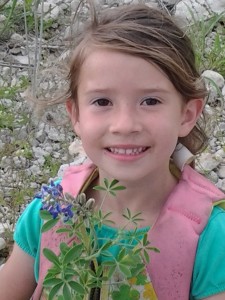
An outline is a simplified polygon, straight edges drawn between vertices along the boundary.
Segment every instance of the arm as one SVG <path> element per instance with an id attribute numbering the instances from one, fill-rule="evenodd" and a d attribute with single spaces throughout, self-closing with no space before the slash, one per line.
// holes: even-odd
<path id="1" fill-rule="evenodd" d="M 11 299 L 16 300 L 29 300 L 33 293 L 36 286 L 34 275 L 34 260 L 31 256 L 27 254 L 15 244 L 12 253 L 10 257 L 0 272 L 0 300 L 7 300 Z"/>
<path id="2" fill-rule="evenodd" d="M 225 292 L 223 293 L 221 293 L 207 298 L 201 299 L 204 300 L 224 300 L 225 298 Z"/>

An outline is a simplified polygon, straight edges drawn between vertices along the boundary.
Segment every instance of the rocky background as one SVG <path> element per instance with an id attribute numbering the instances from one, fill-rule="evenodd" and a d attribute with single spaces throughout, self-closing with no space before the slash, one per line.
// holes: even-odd
<path id="1" fill-rule="evenodd" d="M 77 6 L 78 0 L 46 0 L 35 6 L 25 7 L 25 0 L 17 1 L 17 7 L 8 23 L 8 14 L 13 4 L 10 0 L 0 11 L 0 265 L 4 262 L 8 252 L 8 247 L 17 217 L 38 190 L 43 183 L 56 176 L 61 166 L 82 159 L 79 143 L 72 131 L 63 106 L 52 108 L 39 112 L 39 118 L 33 113 L 35 106 L 35 98 L 44 100 L 53 97 L 63 95 L 66 89 L 66 81 L 62 75 L 66 72 L 65 63 L 68 57 L 69 35 L 76 26 L 73 25 L 73 13 Z M 225 40 L 219 40 L 225 33 L 225 17 L 219 15 L 225 11 L 225 0 L 204 1 L 200 0 L 169 0 L 165 1 L 153 0 L 146 1 L 124 0 L 98 0 L 98 4 L 101 9 L 121 5 L 128 5 L 133 2 L 142 2 L 165 9 L 176 17 L 181 26 L 189 30 L 194 22 L 201 21 L 199 27 L 202 31 L 202 43 L 197 46 L 198 53 L 205 53 L 205 61 L 200 63 L 203 77 L 205 77 L 210 94 L 206 107 L 207 113 L 207 126 L 210 137 L 210 144 L 206 151 L 197 158 L 197 169 L 204 174 L 225 192 L 225 109 L 224 105 L 225 87 L 224 77 L 225 73 Z M 88 12 L 87 7 L 83 6 L 80 22 L 85 22 L 83 17 Z M 37 23 L 42 20 L 43 32 L 41 29 L 37 30 Z M 216 66 L 211 61 L 213 56 L 217 56 Z M 23 25 L 26 16 L 27 26 Z M 189 35 L 197 34 L 192 30 Z M 214 19 L 211 23 L 212 15 Z"/>

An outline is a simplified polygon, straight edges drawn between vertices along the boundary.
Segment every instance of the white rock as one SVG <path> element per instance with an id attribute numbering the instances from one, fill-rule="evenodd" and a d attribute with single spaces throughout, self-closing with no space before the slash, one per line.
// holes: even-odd
<path id="1" fill-rule="evenodd" d="M 176 15 L 182 20 L 183 20 L 184 25 L 185 23 L 187 24 L 194 21 L 193 18 L 194 15 L 194 19 L 204 19 L 208 18 L 211 12 L 220 13 L 222 13 L 225 9 L 225 1 L 223 0 L 197 0 L 199 1 L 193 0 L 182 0 L 177 4 L 176 9 Z"/>
<path id="2" fill-rule="evenodd" d="M 3 67 L 2 70 L 2 75 L 5 76 L 9 76 L 11 71 L 11 68 L 9 67 Z"/>
<path id="3" fill-rule="evenodd" d="M 5 21 L 6 19 L 6 17 L 4 15 L 0 14 L 0 23 Z"/>
<path id="4" fill-rule="evenodd" d="M 206 85 L 207 89 L 209 92 L 208 103 L 213 103 L 219 98 L 221 98 L 221 93 L 222 93 L 221 89 L 223 88 L 225 80 L 224 79 L 222 75 L 214 71 L 208 70 L 207 70 L 202 73 L 202 77 L 204 78 Z"/>
<path id="5" fill-rule="evenodd" d="M 222 94 L 224 98 L 224 102 L 225 100 L 225 85 L 222 89 Z"/>
<path id="6" fill-rule="evenodd" d="M 223 157 L 217 153 L 222 150 L 222 149 L 213 154 L 207 153 L 202 153 L 198 158 L 196 162 L 196 167 L 197 171 L 198 171 L 203 174 L 211 172 L 213 170 L 218 167 L 221 162 L 223 161 Z"/>
<path id="7" fill-rule="evenodd" d="M 78 140 L 74 140 L 70 145 L 68 149 L 69 150 L 69 154 L 71 155 L 75 155 L 86 156 L 86 154 L 82 146 L 82 142 L 81 144 L 80 140 L 76 139 Z"/>
<path id="8" fill-rule="evenodd" d="M 214 183 L 217 183 L 219 178 L 218 179 L 218 174 L 216 172 L 212 171 L 207 175 L 207 178 Z"/>
<path id="9" fill-rule="evenodd" d="M 11 37 L 10 38 L 10 42 L 14 44 L 22 44 L 24 43 L 24 39 L 22 35 L 21 37 L 21 35 L 17 33 L 13 33 Z"/>
<path id="10" fill-rule="evenodd" d="M 32 147 L 33 152 L 35 157 L 38 159 L 48 155 L 50 154 L 44 150 L 40 147 Z"/>
<path id="11" fill-rule="evenodd" d="M 29 65 L 29 60 L 28 56 L 23 56 L 17 55 L 12 57 L 14 58 L 14 59 L 20 63 L 24 65 Z"/>
<path id="12" fill-rule="evenodd" d="M 40 4 L 39 4 L 37 12 L 41 15 L 43 8 L 44 15 L 45 13 L 44 19 L 45 21 L 52 20 L 57 20 L 59 16 L 61 10 L 59 6 L 58 6 L 53 2 L 44 2 L 42 7 L 42 3 Z"/>
<path id="13" fill-rule="evenodd" d="M 224 86 L 225 81 L 222 75 L 217 72 L 210 70 L 206 70 L 202 73 L 202 77 L 203 77 L 207 79 L 208 78 L 214 82 L 218 88 L 222 89 Z"/>
<path id="14" fill-rule="evenodd" d="M 225 179 L 219 179 L 217 184 L 215 185 L 220 189 L 225 193 Z"/>
<path id="15" fill-rule="evenodd" d="M 0 250 L 4 249 L 6 247 L 6 243 L 4 239 L 2 238 L 0 238 Z"/>
<path id="16" fill-rule="evenodd" d="M 220 167 L 219 165 L 218 171 L 218 175 L 221 179 L 225 179 L 225 165 L 221 165 Z"/>

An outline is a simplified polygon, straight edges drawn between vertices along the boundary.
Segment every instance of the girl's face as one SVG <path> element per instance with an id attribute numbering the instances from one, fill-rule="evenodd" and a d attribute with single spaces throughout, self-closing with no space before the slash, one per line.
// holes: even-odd
<path id="1" fill-rule="evenodd" d="M 201 111 L 203 103 L 201 99 L 190 100 L 186 105 L 181 97 L 165 74 L 158 68 L 141 58 L 110 50 L 95 49 L 87 56 L 81 69 L 78 86 L 78 98 L 79 116 L 73 111 L 71 101 L 67 105 L 76 132 L 80 137 L 88 157 L 99 167 L 100 175 L 110 178 L 115 178 L 121 181 L 137 182 L 145 177 L 150 179 L 166 171 L 169 175 L 169 161 L 177 143 L 178 137 L 186 136 L 194 126 L 197 118 Z"/>

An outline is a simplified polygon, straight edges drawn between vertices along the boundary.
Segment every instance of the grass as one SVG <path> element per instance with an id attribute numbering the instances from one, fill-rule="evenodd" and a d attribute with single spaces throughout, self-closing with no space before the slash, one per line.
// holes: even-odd
<path id="1" fill-rule="evenodd" d="M 203 71 L 207 69 L 213 70 L 218 72 L 225 77 L 225 28 L 224 24 L 225 20 L 225 11 L 219 14 L 214 13 L 208 20 L 197 20 L 192 12 L 191 14 L 193 21 L 187 28 L 187 32 L 191 39 L 195 49 L 196 53 L 196 62 L 200 70 Z"/>

